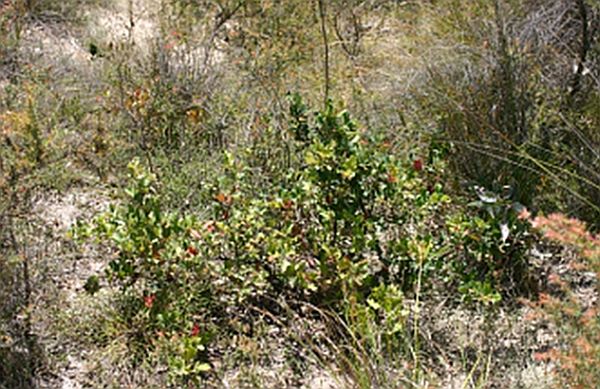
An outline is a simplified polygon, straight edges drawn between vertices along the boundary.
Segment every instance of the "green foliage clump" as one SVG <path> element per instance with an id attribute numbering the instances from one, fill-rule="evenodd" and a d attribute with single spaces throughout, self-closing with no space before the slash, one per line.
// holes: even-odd
<path id="1" fill-rule="evenodd" d="M 225 319 L 224 311 L 243 317 L 251 306 L 269 309 L 275 300 L 301 301 L 336 312 L 369 339 L 369 327 L 374 324 L 383 329 L 390 344 L 398 341 L 409 315 L 403 303 L 405 293 L 413 293 L 418 301 L 424 287 L 434 280 L 449 280 L 468 296 L 484 302 L 498 302 L 500 290 L 527 270 L 522 251 L 527 247 L 525 231 L 504 202 L 480 201 L 472 219 L 463 215 L 448 219 L 448 232 L 439 227 L 447 212 L 456 207 L 433 175 L 435 169 L 418 160 L 411 164 L 403 163 L 390 154 L 385 143 L 368 137 L 346 111 L 336 112 L 330 102 L 322 112 L 311 113 L 298 96 L 291 96 L 290 129 L 293 140 L 289 146 L 290 154 L 281 161 L 264 161 L 249 150 L 224 154 L 222 174 L 201 189 L 202 197 L 210 201 L 204 205 L 204 217 L 165 211 L 155 176 L 145 171 L 138 161 L 130 164 L 131 185 L 125 192 L 125 202 L 76 230 L 81 235 L 111 241 L 117 251 L 107 270 L 108 278 L 120 286 L 124 296 L 130 303 L 124 313 L 135 328 L 134 340 L 146 342 L 160 334 L 169 365 L 176 377 L 195 377 L 208 370 L 206 348 L 213 335 L 237 321 Z M 279 166 L 281 171 L 264 180 L 259 166 L 270 163 Z M 97 289 L 98 280 L 90 280 L 91 289 Z M 449 256 L 459 247 L 465 250 Z"/>
<path id="2" fill-rule="evenodd" d="M 127 199 L 125 204 L 111 207 L 109 211 L 97 217 L 92 224 L 80 224 L 74 229 L 75 236 L 81 239 L 92 236 L 99 240 L 109 240 L 116 247 L 116 257 L 110 262 L 106 272 L 109 279 L 120 286 L 126 302 L 123 313 L 132 326 L 131 343 L 144 349 L 150 344 L 156 346 L 162 345 L 156 339 L 169 339 L 168 348 L 175 350 L 169 359 L 169 364 L 174 366 L 174 373 L 183 376 L 208 369 L 203 357 L 204 346 L 211 336 L 211 324 L 204 320 L 215 299 L 212 295 L 211 279 L 206 258 L 199 256 L 190 233 L 196 222 L 192 216 L 184 217 L 164 211 L 156 190 L 156 177 L 144 170 L 137 160 L 129 165 L 131 184 L 125 191 Z M 91 278 L 87 284 L 97 284 L 97 280 Z"/>
<path id="3" fill-rule="evenodd" d="M 187 332 L 200 321 L 208 335 L 208 317 L 219 317 L 218 310 L 250 303 L 259 304 L 262 298 L 278 296 L 280 292 L 340 310 L 343 302 L 377 300 L 371 293 L 379 284 L 413 276 L 408 245 L 390 243 L 408 238 L 399 230 L 396 237 L 387 237 L 386 233 L 402 222 L 414 223 L 416 217 L 423 217 L 448 199 L 439 192 L 428 193 L 417 172 L 405 167 L 375 145 L 363 140 L 357 125 L 346 112 L 335 113 L 331 104 L 312 118 L 299 99 L 295 98 L 292 105 L 292 128 L 296 141 L 297 158 L 290 162 L 289 169 L 269 186 L 256 190 L 251 166 L 229 154 L 225 156 L 225 173 L 208 189 L 212 194 L 211 219 L 201 221 L 194 217 L 164 211 L 153 175 L 146 172 L 137 161 L 130 165 L 131 186 L 127 189 L 125 202 L 112 208 L 89 225 L 81 225 L 77 230 L 78 234 L 112 242 L 118 252 L 107 268 L 109 279 L 120 285 L 125 295 L 133 301 L 130 314 L 135 318 L 137 336 L 144 340 L 157 332 L 173 334 Z"/>
<path id="4" fill-rule="evenodd" d="M 291 110 L 291 128 L 295 141 L 293 146 L 296 157 L 286 173 L 260 193 L 251 184 L 251 170 L 244 168 L 242 161 L 229 160 L 229 180 L 215 190 L 215 227 L 224 233 L 224 241 L 216 245 L 219 251 L 209 256 L 225 258 L 225 263 L 235 263 L 235 272 L 242 280 L 249 280 L 248 273 L 254 273 L 261 281 L 268 280 L 267 286 L 280 292 L 287 289 L 321 304 L 335 304 L 353 298 L 364 299 L 372 288 L 383 282 L 406 282 L 406 287 L 414 280 L 415 268 L 406 242 L 417 232 L 410 232 L 410 225 L 415 226 L 450 199 L 437 190 L 428 191 L 425 182 L 414 169 L 403 166 L 373 140 L 367 140 L 347 112 L 336 113 L 330 103 L 323 112 L 312 115 L 298 97 L 293 96 Z"/>
<path id="5" fill-rule="evenodd" d="M 469 204 L 471 209 L 450 216 L 447 223 L 453 245 L 459 250 L 451 262 L 452 274 L 459 277 L 459 291 L 468 299 L 488 303 L 498 302 L 502 295 L 498 292 L 522 294 L 534 291 L 534 284 L 529 270 L 528 251 L 532 244 L 534 237 L 529 231 L 528 222 L 519 218 L 519 211 L 523 208 L 520 204 L 511 202 L 509 197 L 503 197 L 492 193 L 480 192 L 478 200 Z"/>

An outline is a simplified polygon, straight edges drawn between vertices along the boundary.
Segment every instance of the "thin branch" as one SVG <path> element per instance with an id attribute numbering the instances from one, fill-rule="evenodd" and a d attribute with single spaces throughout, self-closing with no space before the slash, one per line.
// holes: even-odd
<path id="1" fill-rule="evenodd" d="M 581 88 L 581 81 L 588 53 L 591 47 L 590 38 L 588 28 L 588 17 L 587 8 L 584 0 L 577 0 L 577 5 L 581 26 L 581 44 L 577 66 L 574 78 L 573 79 L 570 95 L 572 101 Z"/>
<path id="2" fill-rule="evenodd" d="M 330 81 L 329 66 L 329 45 L 326 24 L 326 12 L 325 5 L 323 0 L 317 0 L 319 11 L 321 26 L 321 31 L 323 40 L 324 48 L 324 69 L 325 81 L 324 102 L 324 106 L 328 106 L 327 105 L 329 98 Z"/>

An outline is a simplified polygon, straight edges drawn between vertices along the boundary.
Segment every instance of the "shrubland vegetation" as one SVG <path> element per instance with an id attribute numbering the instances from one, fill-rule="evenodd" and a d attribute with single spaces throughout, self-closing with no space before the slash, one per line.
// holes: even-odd
<path id="1" fill-rule="evenodd" d="M 594 387 L 600 379 L 599 299 L 600 157 L 600 6 L 593 1 L 440 0 L 436 1 L 345 0 L 285 1 L 232 0 L 38 1 L 13 0 L 0 5 L 0 387 L 55 387 L 75 384 L 104 387 L 336 387 L 345 388 Z M 92 209 L 72 211 L 74 192 L 101 199 Z M 57 207 L 58 220 L 43 219 Z"/>

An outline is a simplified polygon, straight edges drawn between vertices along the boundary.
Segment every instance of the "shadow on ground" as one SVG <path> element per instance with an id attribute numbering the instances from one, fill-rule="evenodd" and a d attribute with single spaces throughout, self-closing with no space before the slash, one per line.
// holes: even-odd
<path id="1" fill-rule="evenodd" d="M 30 388 L 35 387 L 35 378 L 44 366 L 44 354 L 36 336 L 33 332 L 30 314 L 33 307 L 31 282 L 29 271 L 29 260 L 26 256 L 18 254 L 16 240 L 11 233 L 12 229 L 8 222 L 0 223 L 1 235 L 3 243 L 0 247 L 0 389 L 11 389 Z"/>

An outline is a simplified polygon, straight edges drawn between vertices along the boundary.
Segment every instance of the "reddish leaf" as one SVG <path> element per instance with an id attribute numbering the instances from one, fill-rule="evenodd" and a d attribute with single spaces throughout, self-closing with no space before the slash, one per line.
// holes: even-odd
<path id="1" fill-rule="evenodd" d="M 230 205 L 232 201 L 232 199 L 231 197 L 224 194 L 225 193 L 220 193 L 215 196 L 215 200 L 216 200 L 222 204 L 226 205 Z"/>
<path id="2" fill-rule="evenodd" d="M 200 232 L 194 229 L 193 228 L 190 232 L 190 236 L 195 239 L 198 240 L 202 239 L 202 236 Z"/>

